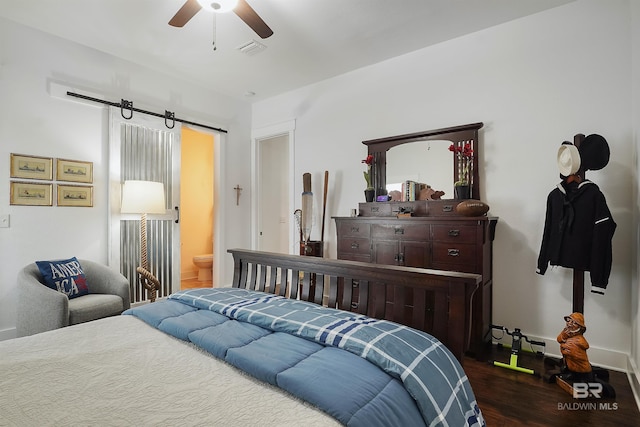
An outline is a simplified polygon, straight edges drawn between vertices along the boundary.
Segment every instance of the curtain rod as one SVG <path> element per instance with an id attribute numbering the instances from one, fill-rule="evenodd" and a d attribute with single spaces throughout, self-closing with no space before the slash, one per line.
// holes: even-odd
<path id="1" fill-rule="evenodd" d="M 176 121 L 201 127 L 217 131 L 224 133 L 228 133 L 227 130 L 189 121 L 175 117 L 175 113 L 165 110 L 165 114 L 156 113 L 132 107 L 134 102 L 123 99 L 122 98 L 120 103 L 113 102 L 99 99 L 67 91 L 66 94 L 69 96 L 104 104 L 112 106 L 120 107 L 122 117 L 128 120 L 132 118 L 134 111 L 137 112 L 165 119 L 165 126 L 170 129 L 173 129 Z M 125 116 L 125 112 L 128 112 L 128 116 Z M 168 124 L 172 122 L 170 127 Z"/>

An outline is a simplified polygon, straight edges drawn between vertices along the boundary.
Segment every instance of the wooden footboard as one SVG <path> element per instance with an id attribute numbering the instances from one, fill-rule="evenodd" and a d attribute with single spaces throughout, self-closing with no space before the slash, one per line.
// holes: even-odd
<path id="1" fill-rule="evenodd" d="M 368 263 L 237 249 L 228 250 L 234 257 L 234 270 L 233 287 L 261 291 L 367 315 L 371 317 L 393 321 L 427 332 L 442 341 L 462 363 L 464 352 L 468 349 L 471 315 L 471 297 L 481 282 L 481 275 L 435 270 L 373 264 Z"/>

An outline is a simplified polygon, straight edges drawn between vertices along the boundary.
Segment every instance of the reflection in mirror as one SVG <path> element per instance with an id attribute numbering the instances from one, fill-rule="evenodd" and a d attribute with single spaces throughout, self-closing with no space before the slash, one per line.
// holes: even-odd
<path id="1" fill-rule="evenodd" d="M 394 190 L 401 191 L 402 183 L 409 180 L 430 185 L 433 190 L 445 192 L 443 199 L 453 199 L 453 167 L 452 154 L 448 149 L 451 144 L 449 140 L 434 140 L 432 141 L 419 141 L 395 146 L 387 151 L 386 160 L 386 188 L 388 193 Z"/>

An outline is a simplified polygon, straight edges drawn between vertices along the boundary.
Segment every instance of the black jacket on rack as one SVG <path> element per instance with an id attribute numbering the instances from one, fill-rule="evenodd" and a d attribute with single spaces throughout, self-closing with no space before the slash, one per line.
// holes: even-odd
<path id="1" fill-rule="evenodd" d="M 569 184 L 563 181 L 548 195 L 543 236 L 536 272 L 543 275 L 546 271 L 549 264 L 590 272 L 592 292 L 603 294 L 608 284 L 612 261 L 612 239 L 616 226 L 608 207 L 604 196 L 595 183 L 585 180 L 579 184 L 574 182 Z"/>

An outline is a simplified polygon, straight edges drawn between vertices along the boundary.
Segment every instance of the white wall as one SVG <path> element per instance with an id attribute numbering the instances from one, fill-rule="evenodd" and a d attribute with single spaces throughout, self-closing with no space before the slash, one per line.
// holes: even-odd
<path id="1" fill-rule="evenodd" d="M 640 160 L 639 156 L 640 150 L 640 3 L 632 2 L 632 69 L 633 80 L 632 85 L 633 101 L 632 116 L 634 151 L 635 172 L 633 181 L 635 185 L 633 197 L 633 229 L 634 243 L 632 248 L 635 262 L 632 267 L 632 285 L 631 312 L 632 316 L 631 359 L 631 369 L 634 374 L 630 376 L 636 397 L 640 400 L 640 331 L 639 318 L 640 296 L 639 286 L 640 282 L 638 266 L 640 262 L 640 220 L 640 201 L 639 189 L 640 185 Z"/>
<path id="2" fill-rule="evenodd" d="M 609 141 L 612 156 L 606 169 L 586 175 L 602 189 L 618 227 L 614 239 L 614 264 L 606 296 L 596 296 L 586 291 L 585 310 L 592 363 L 625 368 L 631 340 L 631 277 L 633 233 L 631 197 L 636 167 L 633 157 L 631 105 L 631 29 L 629 0 L 583 0 L 425 49 L 256 103 L 253 109 L 253 128 L 296 119 L 296 196 L 302 192 L 302 173 L 311 172 L 317 184 L 326 168 L 331 172 L 327 216 L 347 216 L 363 198 L 363 165 L 359 162 L 367 155 L 363 140 L 481 121 L 485 123 L 481 133 L 482 197 L 491 207 L 491 214 L 499 217 L 494 246 L 494 322 L 550 341 L 547 352 L 559 354 L 555 338 L 564 325 L 563 316 L 572 311 L 572 281 L 570 269 L 556 268 L 539 277 L 535 272 L 544 221 L 546 197 L 559 181 L 555 155 L 562 140 L 572 140 L 574 134 L 600 133 Z M 335 222 L 328 223 L 329 256 L 335 257 Z"/>
<path id="3" fill-rule="evenodd" d="M 228 167 L 225 182 L 239 183 L 248 190 L 250 185 L 250 133 L 251 107 L 246 103 L 236 101 L 158 72 L 123 61 L 83 46 L 44 34 L 0 18 L 0 150 L 0 175 L 4 181 L 0 195 L 0 214 L 10 214 L 10 228 L 0 228 L 0 339 L 13 337 L 15 324 L 16 276 L 21 267 L 36 260 L 75 256 L 106 263 L 108 255 L 107 245 L 108 131 L 107 115 L 104 107 L 83 104 L 51 97 L 48 92 L 51 83 L 65 84 L 77 89 L 105 94 L 106 99 L 118 102 L 122 98 L 134 101 L 134 107 L 160 112 L 164 109 L 175 111 L 177 117 L 228 129 L 225 151 Z M 15 153 L 92 161 L 94 166 L 94 208 L 37 207 L 9 206 L 9 153 Z M 249 247 L 249 237 L 245 224 L 249 223 L 249 190 L 240 207 L 236 207 L 234 193 L 225 187 L 219 202 L 223 204 L 226 234 L 225 248 L 233 246 Z M 226 256 L 225 283 L 230 283 L 233 271 L 230 256 Z"/>

